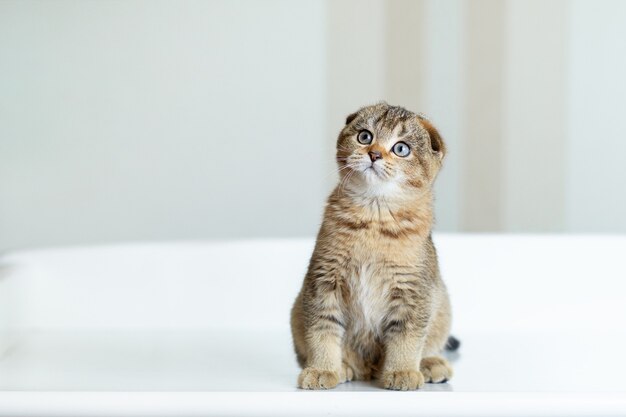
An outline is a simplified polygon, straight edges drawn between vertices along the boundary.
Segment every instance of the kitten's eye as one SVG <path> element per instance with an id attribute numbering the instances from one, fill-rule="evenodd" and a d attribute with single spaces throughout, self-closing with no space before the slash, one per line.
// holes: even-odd
<path id="1" fill-rule="evenodd" d="M 393 146 L 392 150 L 397 156 L 404 157 L 408 156 L 410 153 L 410 148 L 406 143 L 402 142 L 398 142 Z"/>
<path id="2" fill-rule="evenodd" d="M 358 142 L 362 144 L 366 145 L 371 143 L 373 139 L 373 136 L 371 132 L 367 130 L 363 130 L 361 131 L 360 131 L 357 137 Z"/>

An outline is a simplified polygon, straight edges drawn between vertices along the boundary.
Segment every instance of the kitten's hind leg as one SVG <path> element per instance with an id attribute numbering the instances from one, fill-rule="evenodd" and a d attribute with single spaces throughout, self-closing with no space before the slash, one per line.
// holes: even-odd
<path id="1" fill-rule="evenodd" d="M 346 362 L 342 362 L 342 365 L 341 370 L 339 374 L 339 383 L 349 382 L 353 380 L 354 376 L 354 373 L 352 369 Z"/>
<path id="2" fill-rule="evenodd" d="M 430 356 L 422 359 L 420 365 L 420 370 L 424 376 L 425 382 L 438 383 L 442 383 L 447 381 L 452 378 L 453 373 L 452 368 L 448 362 L 444 358 L 437 356 Z"/>

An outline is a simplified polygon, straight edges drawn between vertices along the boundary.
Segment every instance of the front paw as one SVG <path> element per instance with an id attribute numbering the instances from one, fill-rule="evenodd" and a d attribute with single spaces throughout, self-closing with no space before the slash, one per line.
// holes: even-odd
<path id="1" fill-rule="evenodd" d="M 401 370 L 399 371 L 390 371 L 384 372 L 381 379 L 383 387 L 387 389 L 404 391 L 409 390 L 414 390 L 420 388 L 424 385 L 424 376 L 419 370 Z"/>
<path id="2" fill-rule="evenodd" d="M 316 369 L 314 368 L 305 368 L 300 374 L 298 378 L 298 387 L 304 389 L 318 390 L 319 389 L 330 389 L 336 387 L 339 382 L 339 376 L 337 372 L 333 371 Z"/>

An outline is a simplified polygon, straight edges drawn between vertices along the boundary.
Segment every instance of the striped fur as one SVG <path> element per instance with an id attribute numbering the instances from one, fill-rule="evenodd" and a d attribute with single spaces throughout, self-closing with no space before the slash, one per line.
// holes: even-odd
<path id="1" fill-rule="evenodd" d="M 292 309 L 291 324 L 297 359 L 303 369 L 298 379 L 299 387 L 309 389 L 331 388 L 348 380 L 377 378 L 384 388 L 403 390 L 419 388 L 425 382 L 443 382 L 451 377 L 452 371 L 448 363 L 439 355 L 447 340 L 450 324 L 450 307 L 445 286 L 440 277 L 436 253 L 431 237 L 433 218 L 433 201 L 432 186 L 445 154 L 445 146 L 437 130 L 423 117 L 402 108 L 382 103 L 364 108 L 349 116 L 337 142 L 337 159 L 341 180 L 328 199 L 323 222 L 302 288 Z M 404 159 L 392 153 L 393 144 L 403 140 L 412 150 Z M 357 136 L 363 129 L 373 133 L 373 142 L 365 145 L 357 142 Z M 383 158 L 372 162 L 369 151 L 379 151 Z"/>

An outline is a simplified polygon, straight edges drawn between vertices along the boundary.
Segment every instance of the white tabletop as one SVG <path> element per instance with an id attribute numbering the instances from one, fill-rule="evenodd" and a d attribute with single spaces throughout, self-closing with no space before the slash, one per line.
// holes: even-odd
<path id="1" fill-rule="evenodd" d="M 0 390 L 65 391 L 259 391 L 297 392 L 296 379 L 299 372 L 292 349 L 289 331 L 231 330 L 207 329 L 203 331 L 142 331 L 120 330 L 100 331 L 34 331 L 20 335 L 20 345 L 7 353 L 0 363 Z M 462 345 L 458 352 L 448 355 L 455 370 L 454 378 L 445 384 L 427 384 L 423 391 L 448 392 L 626 392 L 626 381 L 621 356 L 626 350 L 626 338 L 624 332 L 617 331 L 611 334 L 578 335 L 571 333 L 470 333 L 461 335 Z M 373 381 L 358 381 L 339 385 L 336 391 L 382 391 Z"/>
<path id="2" fill-rule="evenodd" d="M 423 390 L 405 393 L 382 390 L 373 382 L 350 382 L 327 392 L 307 392 L 296 389 L 297 368 L 288 327 L 288 310 L 302 278 L 313 241 L 150 244 L 96 248 L 59 249 L 9 254 L 0 259 L 0 291 L 5 313 L 0 319 L 0 346 L 6 349 L 0 356 L 0 416 L 203 415 L 474 415 L 626 415 L 626 360 L 625 292 L 626 265 L 623 261 L 626 237 L 480 236 L 440 236 L 436 238 L 442 262 L 442 270 L 451 292 L 455 318 L 452 332 L 463 342 L 458 352 L 449 356 L 456 375 L 446 384 L 427 384 Z M 245 285 L 249 290 L 235 299 L 229 295 Z M 242 264 L 240 253 L 254 253 Z"/>

